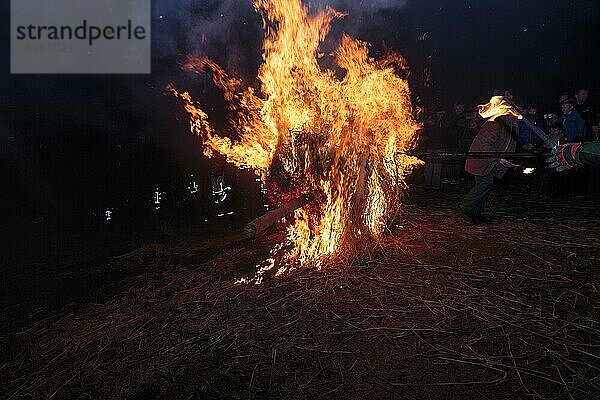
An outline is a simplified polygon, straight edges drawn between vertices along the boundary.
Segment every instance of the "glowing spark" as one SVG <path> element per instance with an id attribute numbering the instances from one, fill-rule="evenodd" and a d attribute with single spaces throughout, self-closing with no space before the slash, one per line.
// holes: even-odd
<path id="1" fill-rule="evenodd" d="M 190 194 L 194 194 L 198 192 L 198 185 L 195 181 L 194 179 L 194 175 L 190 175 L 191 180 L 192 179 L 188 187 L 188 189 L 190 192 Z"/>
<path id="2" fill-rule="evenodd" d="M 157 190 L 154 193 L 154 199 L 155 209 L 158 210 L 160 209 L 160 205 L 162 200 L 162 196 L 166 193 L 162 192 L 160 192 L 159 189 L 155 189 Z"/>

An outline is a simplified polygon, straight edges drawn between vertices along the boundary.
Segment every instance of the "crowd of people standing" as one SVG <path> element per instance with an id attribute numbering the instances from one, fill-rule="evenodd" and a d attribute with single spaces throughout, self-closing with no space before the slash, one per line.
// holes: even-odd
<path id="1" fill-rule="evenodd" d="M 600 140 L 599 127 L 600 117 L 590 102 L 588 89 L 581 88 L 571 93 L 564 93 L 559 96 L 554 110 L 541 114 L 536 106 L 514 98 L 510 91 L 494 91 L 493 96 L 503 96 L 512 100 L 521 106 L 528 120 L 538 126 L 560 144 Z M 427 153 L 446 153 L 459 154 L 467 152 L 485 120 L 479 116 L 477 107 L 467 108 L 463 102 L 454 102 L 450 113 L 440 107 L 422 113 L 422 132 L 418 150 Z M 471 176 L 464 169 L 465 159 L 460 157 L 430 157 L 423 170 L 423 187 L 428 190 L 438 190 L 445 184 L 455 185 Z M 517 144 L 517 152 L 528 152 L 540 155 L 541 160 L 550 150 L 528 125 L 519 121 L 513 130 Z M 557 195 L 563 185 L 557 185 L 553 177 L 549 179 L 551 172 L 545 168 L 544 163 L 538 163 L 541 189 L 549 195 Z M 568 186 L 578 185 L 580 194 L 591 192 L 600 192 L 599 188 L 593 189 L 594 181 L 600 180 L 595 174 L 584 183 L 576 176 L 577 172 L 573 172 L 573 177 L 560 179 L 569 181 Z"/>

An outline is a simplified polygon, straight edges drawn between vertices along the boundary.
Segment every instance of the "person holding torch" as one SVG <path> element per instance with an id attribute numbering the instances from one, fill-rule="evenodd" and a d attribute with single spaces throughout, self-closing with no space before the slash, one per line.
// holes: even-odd
<path id="1" fill-rule="evenodd" d="M 502 96 L 494 96 L 488 104 L 479 106 L 479 114 L 487 120 L 482 126 L 472 143 L 469 152 L 474 153 L 514 153 L 517 145 L 516 137 L 518 133 L 518 120 L 520 116 Z M 475 185 L 462 200 L 459 206 L 464 219 L 473 224 L 491 221 L 491 217 L 484 214 L 485 204 L 492 190 L 494 178 L 502 179 L 508 169 L 515 165 L 503 158 L 492 157 L 486 158 L 468 157 L 465 166 L 465 170 L 475 176 Z"/>

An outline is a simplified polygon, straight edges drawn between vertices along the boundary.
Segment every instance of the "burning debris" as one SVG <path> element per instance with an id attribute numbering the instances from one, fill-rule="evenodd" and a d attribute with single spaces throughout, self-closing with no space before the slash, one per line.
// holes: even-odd
<path id="1" fill-rule="evenodd" d="M 288 228 L 287 242 L 278 256 L 278 263 L 321 262 L 329 255 L 341 256 L 355 254 L 381 235 L 388 224 L 400 211 L 402 193 L 406 186 L 404 178 L 421 161 L 406 154 L 415 144 L 418 125 L 413 118 L 408 82 L 395 72 L 406 68 L 403 58 L 393 53 L 378 61 L 368 56 L 368 44 L 344 35 L 335 52 L 327 56 L 319 52 L 319 45 L 329 33 L 331 21 L 344 15 L 328 7 L 314 13 L 299 0 L 254 0 L 254 7 L 262 15 L 265 34 L 263 46 L 263 63 L 259 70 L 260 94 L 251 87 L 244 87 L 242 80 L 231 77 L 219 66 L 209 59 L 189 56 L 184 64 L 184 69 L 200 74 L 211 71 L 214 83 L 221 89 L 230 106 L 230 132 L 217 133 L 208 120 L 208 116 L 188 92 L 179 92 L 172 85 L 167 88 L 184 101 L 191 120 L 191 130 L 202 139 L 205 155 L 212 157 L 217 152 L 239 168 L 252 169 L 267 186 L 269 202 L 277 208 L 306 195 L 312 200 L 293 211 L 293 221 Z"/>
<path id="2" fill-rule="evenodd" d="M 523 174 L 531 174 L 535 172 L 535 168 L 527 167 L 525 169 L 524 167 Z"/>

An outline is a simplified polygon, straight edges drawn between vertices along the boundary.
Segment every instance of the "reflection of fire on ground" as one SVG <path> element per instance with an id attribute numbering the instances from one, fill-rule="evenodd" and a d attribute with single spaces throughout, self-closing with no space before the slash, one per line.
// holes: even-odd
<path id="1" fill-rule="evenodd" d="M 388 223 L 399 213 L 402 193 L 406 186 L 404 178 L 420 161 L 415 158 L 399 154 L 411 149 L 415 143 L 418 126 L 413 118 L 408 82 L 397 74 L 407 69 L 401 56 L 390 53 L 379 61 L 369 57 L 367 44 L 344 35 L 337 49 L 330 55 L 319 54 L 319 45 L 328 34 L 331 22 L 344 16 L 328 7 L 315 12 L 302 5 L 301 0 L 255 0 L 253 4 L 262 17 L 265 33 L 263 48 L 263 63 L 259 71 L 260 93 L 239 79 L 231 77 L 219 66 L 209 59 L 189 56 L 184 64 L 185 69 L 200 74 L 208 70 L 212 73 L 214 83 L 221 89 L 230 106 L 230 132 L 216 132 L 198 102 L 194 101 L 188 92 L 180 92 L 171 86 L 167 89 L 183 100 L 191 119 L 191 130 L 202 139 L 205 155 L 211 157 L 217 152 L 237 167 L 251 169 L 267 184 L 269 201 L 278 206 L 304 195 L 310 195 L 311 201 L 296 211 L 288 230 L 288 241 L 278 253 L 282 263 L 324 261 L 328 255 L 342 256 L 355 254 L 361 248 L 368 248 L 384 231 Z M 318 62 L 334 66 L 330 69 L 323 69 Z"/>
<path id="2" fill-rule="evenodd" d="M 225 178 L 224 174 L 222 174 L 212 178 L 212 195 L 213 201 L 216 206 L 217 214 L 217 218 L 221 218 L 226 216 L 230 216 L 234 214 L 231 203 L 228 199 L 232 188 L 225 183 Z"/>

